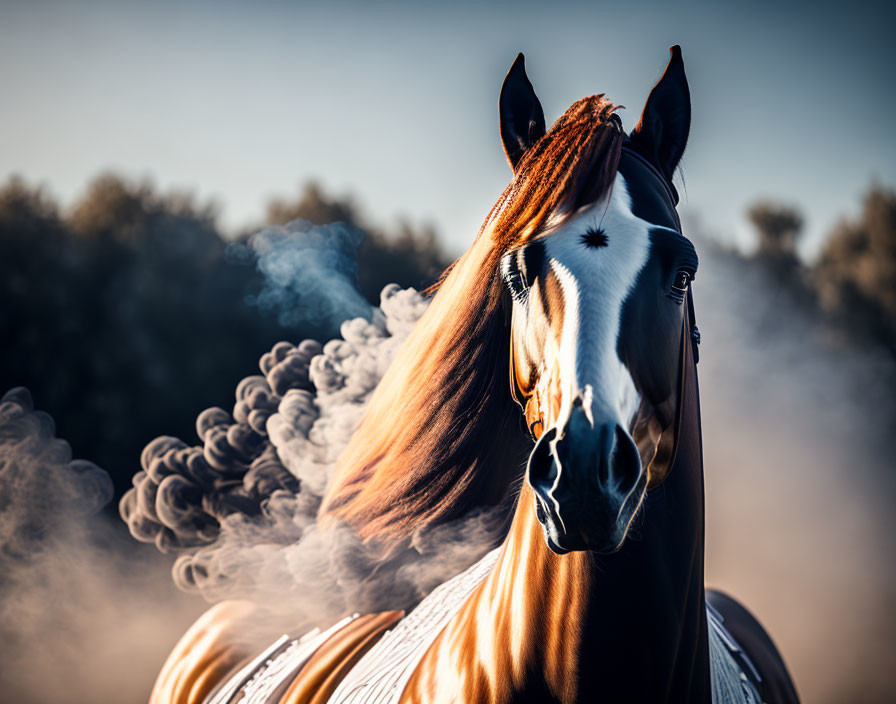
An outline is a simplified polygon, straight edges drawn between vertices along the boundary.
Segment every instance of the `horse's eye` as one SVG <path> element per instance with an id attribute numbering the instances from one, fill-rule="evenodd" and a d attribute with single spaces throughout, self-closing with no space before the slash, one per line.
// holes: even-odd
<path id="1" fill-rule="evenodd" d="M 693 273 L 686 269 L 677 269 L 672 285 L 667 295 L 678 303 L 682 303 L 687 292 L 690 283 L 693 277 Z"/>
<path id="2" fill-rule="evenodd" d="M 501 276 L 511 295 L 515 301 L 522 302 L 527 295 L 528 287 L 525 277 L 518 264 L 518 260 L 517 253 L 510 253 L 503 258 L 501 268 Z"/>
<path id="3" fill-rule="evenodd" d="M 528 287 L 521 272 L 517 269 L 513 269 L 505 274 L 504 279 L 507 286 L 514 300 L 521 302 L 525 300 L 528 292 Z"/>
<path id="4" fill-rule="evenodd" d="M 543 243 L 535 241 L 527 244 L 510 252 L 502 258 L 501 267 L 501 276 L 515 301 L 524 302 L 528 296 L 528 291 L 533 285 L 544 264 L 545 254 Z"/>

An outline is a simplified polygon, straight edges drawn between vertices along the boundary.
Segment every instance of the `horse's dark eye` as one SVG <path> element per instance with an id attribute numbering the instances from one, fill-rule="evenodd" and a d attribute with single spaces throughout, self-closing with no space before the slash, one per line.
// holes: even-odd
<path id="1" fill-rule="evenodd" d="M 685 296 L 693 276 L 691 272 L 685 269 L 677 269 L 672 285 L 667 295 L 674 300 L 679 303 L 683 302 Z"/>
<path id="2" fill-rule="evenodd" d="M 505 282 L 511 294 L 514 299 L 521 302 L 525 299 L 528 292 L 528 287 L 525 282 L 522 273 L 518 270 L 511 270 L 504 277 Z"/>
<path id="3" fill-rule="evenodd" d="M 508 253 L 502 258 L 501 267 L 501 277 L 508 288 L 515 301 L 524 302 L 528 295 L 528 291 L 534 284 L 545 263 L 545 252 L 543 243 L 534 241 Z"/>

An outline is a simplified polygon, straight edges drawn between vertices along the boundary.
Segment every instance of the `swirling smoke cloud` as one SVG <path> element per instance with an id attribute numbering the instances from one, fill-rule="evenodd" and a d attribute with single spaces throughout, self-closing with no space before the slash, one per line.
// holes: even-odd
<path id="1" fill-rule="evenodd" d="M 98 512 L 113 497 L 113 486 L 108 474 L 91 462 L 73 459 L 69 443 L 55 437 L 55 425 L 49 414 L 34 410 L 31 396 L 26 389 L 19 387 L 7 392 L 0 400 L 0 585 L 9 586 L 8 581 L 20 572 L 12 568 L 26 566 L 38 556 L 52 549 L 59 538 L 81 528 L 85 518 Z"/>
<path id="2" fill-rule="evenodd" d="M 34 409 L 29 392 L 17 387 L 0 398 L 0 641 L 4 645 L 0 662 L 0 700 L 25 704 L 50 701 L 68 704 L 144 701 L 163 657 L 176 637 L 196 615 L 196 606 L 184 595 L 172 594 L 166 578 L 158 578 L 166 560 L 147 551 L 134 549 L 133 542 L 98 511 L 113 498 L 113 485 L 107 473 L 91 462 L 73 459 L 70 444 L 56 437 L 54 423 L 48 414 Z M 140 642 L 136 650 L 125 645 Z"/>
<path id="3" fill-rule="evenodd" d="M 260 375 L 246 377 L 238 384 L 233 411 L 210 407 L 198 416 L 196 428 L 201 445 L 192 446 L 174 437 L 159 437 L 146 447 L 141 458 L 142 470 L 133 479 L 134 487 L 121 499 L 120 510 L 134 537 L 178 556 L 172 573 L 179 588 L 199 592 L 211 601 L 234 597 L 249 598 L 265 604 L 282 604 L 299 623 L 319 623 L 348 611 L 410 606 L 437 584 L 471 563 L 494 542 L 494 519 L 479 513 L 415 539 L 411 550 L 390 560 L 387 566 L 345 526 L 322 530 L 314 521 L 336 460 L 358 423 L 368 399 L 402 343 L 428 304 L 418 291 L 391 284 L 382 291 L 380 308 L 371 309 L 370 319 L 354 318 L 341 324 L 341 338 L 322 344 L 308 339 L 297 345 L 280 342 L 260 358 Z"/>
<path id="4" fill-rule="evenodd" d="M 363 231 L 345 222 L 317 226 L 300 218 L 283 226 L 269 226 L 252 235 L 246 243 L 234 243 L 228 249 L 228 255 L 236 260 L 255 261 L 265 280 L 262 291 L 249 297 L 249 301 L 263 310 L 274 312 L 283 326 L 290 327 L 305 323 L 335 331 L 344 320 L 360 317 L 371 319 L 372 307 L 357 289 L 357 249 L 364 236 Z"/>

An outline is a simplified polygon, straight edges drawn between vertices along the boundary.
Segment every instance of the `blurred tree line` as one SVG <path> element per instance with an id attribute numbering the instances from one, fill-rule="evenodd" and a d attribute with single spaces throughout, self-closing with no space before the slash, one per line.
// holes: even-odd
<path id="1" fill-rule="evenodd" d="M 896 361 L 896 191 L 873 182 L 864 197 L 859 215 L 854 218 L 842 218 L 831 230 L 817 259 L 805 265 L 796 252 L 803 229 L 803 218 L 798 209 L 788 205 L 769 201 L 760 201 L 749 208 L 747 215 L 757 231 L 757 249 L 746 261 L 762 268 L 782 286 L 804 309 L 821 317 L 826 327 L 838 341 L 854 340 L 862 344 L 880 346 Z"/>
<path id="2" fill-rule="evenodd" d="M 196 414 L 208 406 L 232 407 L 235 384 L 257 367 L 258 358 L 278 340 L 329 339 L 339 332 L 306 325 L 285 329 L 273 314 L 246 302 L 262 288 L 263 278 L 253 263 L 227 255 L 228 240 L 218 227 L 216 209 L 183 193 L 159 193 L 153 186 L 106 174 L 95 179 L 78 202 L 64 212 L 49 194 L 14 177 L 0 188 L 0 393 L 20 384 L 30 388 L 37 407 L 50 413 L 77 456 L 92 460 L 111 473 L 119 495 L 129 484 L 144 445 L 159 434 L 193 437 Z M 378 305 L 380 289 L 390 282 L 421 288 L 432 282 L 449 262 L 431 226 L 415 227 L 404 221 L 391 231 L 368 225 L 354 202 L 346 198 L 331 198 L 312 182 L 291 199 L 271 201 L 266 222 L 277 225 L 299 217 L 320 225 L 342 220 L 369 233 L 359 248 L 358 285 L 365 298 Z"/>
<path id="3" fill-rule="evenodd" d="M 77 455 L 94 461 L 111 473 L 119 493 L 128 486 L 144 444 L 161 434 L 192 437 L 196 414 L 210 405 L 230 408 L 236 383 L 255 368 L 260 355 L 279 339 L 332 338 L 337 330 L 282 327 L 274 312 L 261 310 L 247 302 L 264 284 L 254 264 L 228 255 L 228 240 L 217 225 L 217 209 L 180 192 L 161 194 L 153 186 L 106 174 L 94 180 L 80 200 L 64 212 L 48 193 L 14 178 L 0 188 L 0 391 L 20 384 L 30 388 L 37 406 L 49 412 Z M 755 204 L 747 213 L 759 236 L 756 252 L 738 259 L 768 276 L 841 339 L 882 346 L 896 361 L 896 192 L 874 183 L 865 196 L 860 216 L 836 223 L 817 260 L 805 264 L 796 253 L 804 222 L 796 208 L 768 201 Z M 449 262 L 431 226 L 416 227 L 403 220 L 389 230 L 369 224 L 352 198 L 330 196 L 312 182 L 294 196 L 270 201 L 265 222 L 278 225 L 300 217 L 317 224 L 347 222 L 368 232 L 358 251 L 358 288 L 370 302 L 378 303 L 379 291 L 389 282 L 421 288 L 432 282 Z"/>

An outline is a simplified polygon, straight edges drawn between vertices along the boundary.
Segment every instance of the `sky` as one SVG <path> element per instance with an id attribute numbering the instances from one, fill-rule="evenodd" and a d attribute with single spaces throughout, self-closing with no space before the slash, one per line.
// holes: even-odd
<path id="1" fill-rule="evenodd" d="M 621 113 L 627 129 L 634 126 L 650 88 L 664 70 L 670 45 L 681 44 L 693 101 L 692 135 L 683 163 L 682 213 L 703 231 L 748 248 L 752 234 L 743 212 L 756 199 L 769 197 L 801 207 L 807 219 L 803 254 L 813 256 L 838 217 L 855 214 L 872 178 L 896 186 L 896 142 L 891 131 L 896 105 L 891 83 L 896 51 L 892 36 L 894 13 L 885 3 L 665 2 L 323 3 L 217 0 L 185 2 L 0 2 L 0 180 L 17 173 L 71 204 L 99 171 L 112 170 L 134 178 L 149 177 L 163 188 L 183 188 L 220 203 L 223 225 L 232 231 L 260 221 L 269 196 L 294 194 L 305 180 L 318 178 L 329 191 L 356 195 L 372 220 L 387 225 L 398 215 L 435 223 L 452 253 L 463 251 L 510 177 L 498 135 L 497 99 L 503 76 L 520 50 L 549 122 L 581 96 L 602 92 L 627 108 Z"/>

